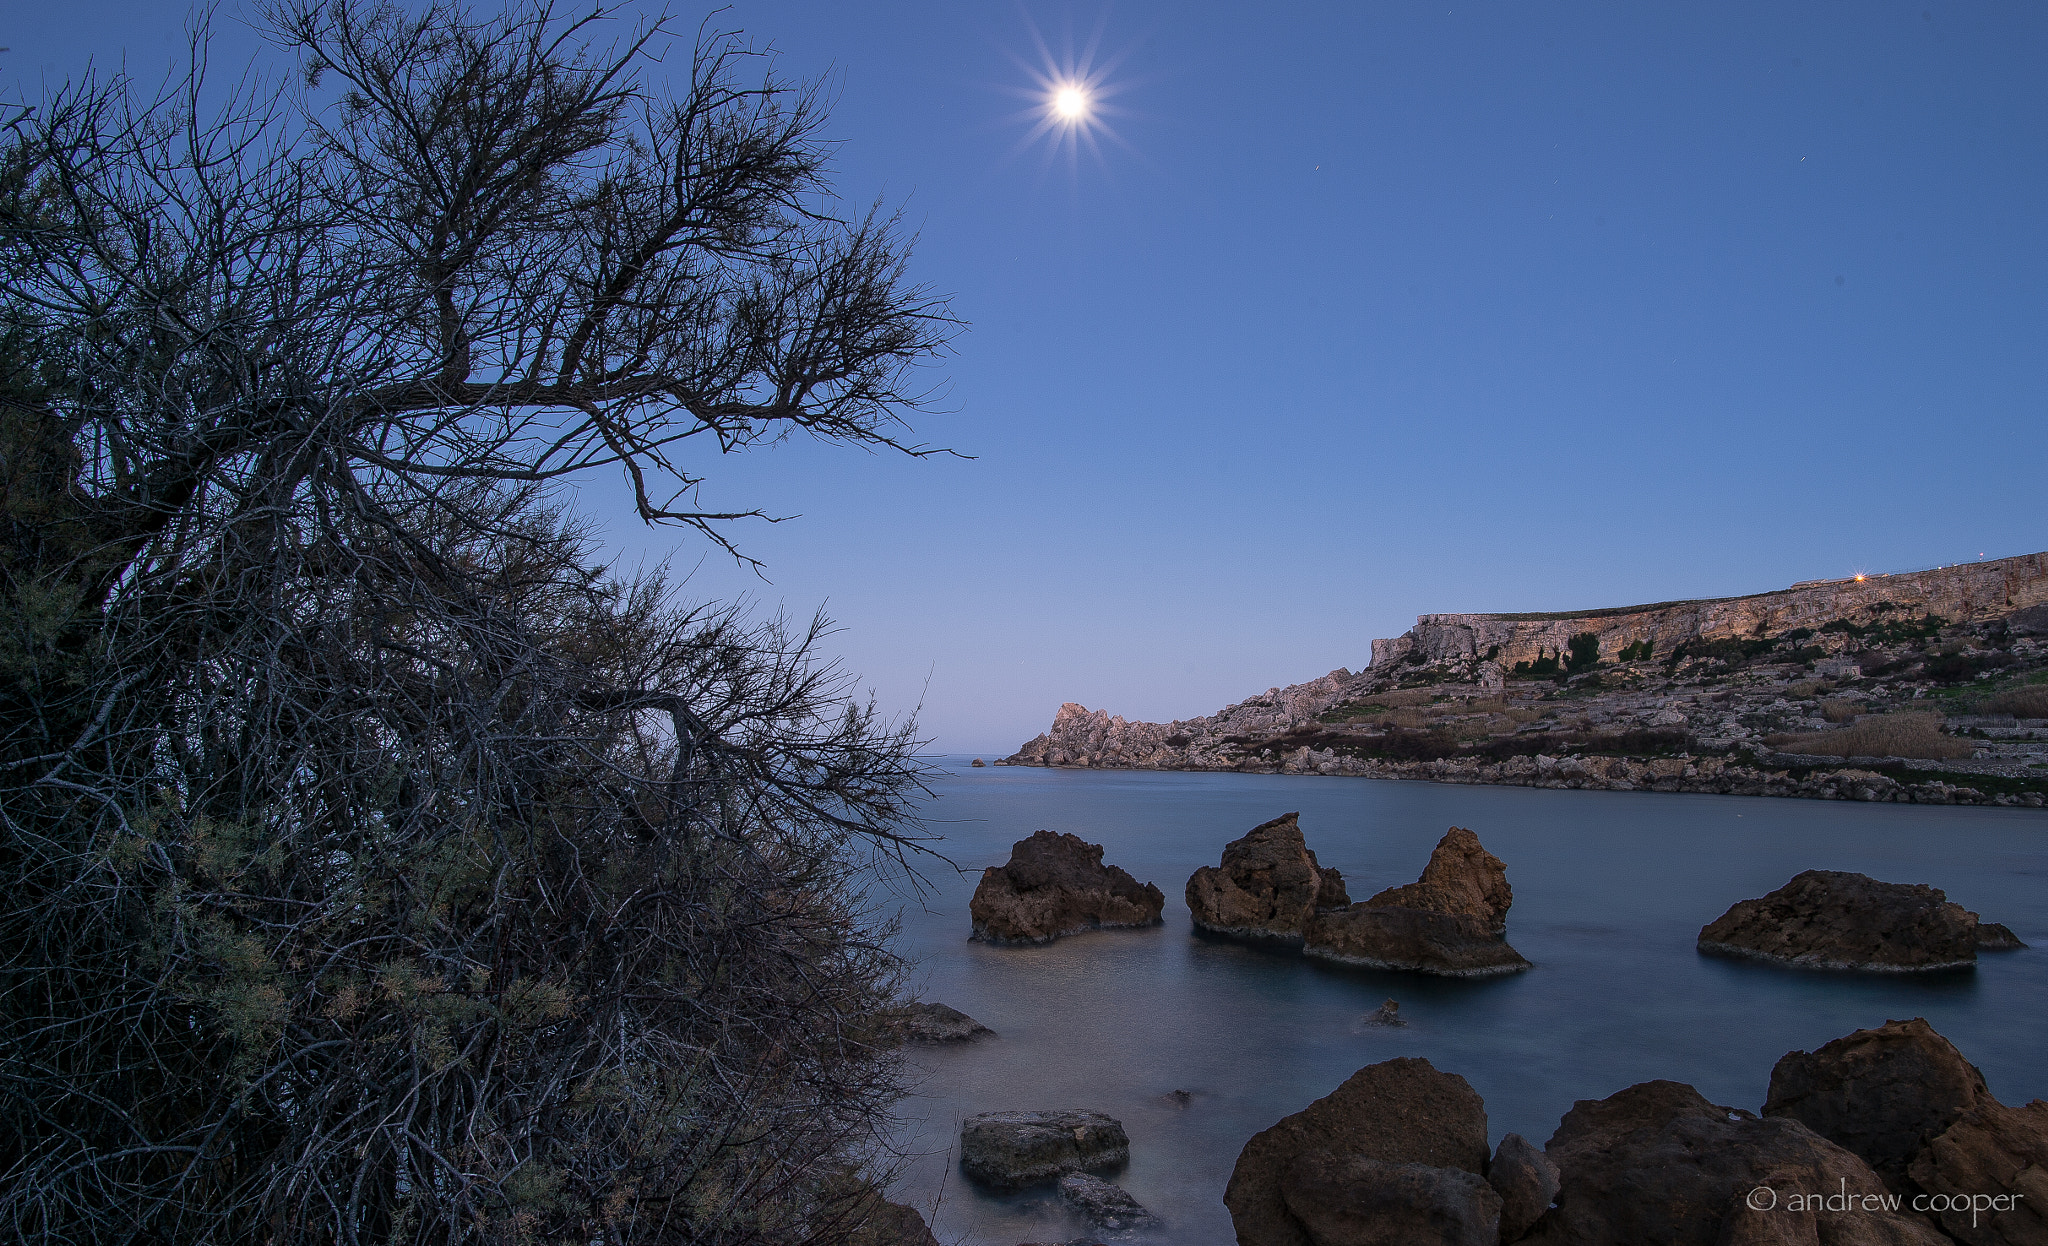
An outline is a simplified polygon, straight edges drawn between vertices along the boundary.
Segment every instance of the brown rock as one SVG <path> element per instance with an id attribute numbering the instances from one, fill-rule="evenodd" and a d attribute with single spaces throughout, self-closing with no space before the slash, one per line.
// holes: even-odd
<path id="1" fill-rule="evenodd" d="M 1763 1115 L 1789 1117 L 1865 1159 L 1893 1191 L 1912 1193 L 1906 1170 L 1916 1154 L 1960 1117 L 1990 1097 L 1982 1074 L 1922 1018 L 1857 1031 L 1810 1052 L 1794 1051 L 1780 1059 L 1773 1071 Z"/>
<path id="2" fill-rule="evenodd" d="M 860 1224 L 847 1238 L 849 1246 L 939 1246 L 938 1241 L 921 1213 L 913 1207 L 877 1198 Z"/>
<path id="3" fill-rule="evenodd" d="M 1499 1240 L 1504 1243 L 1513 1242 L 1529 1230 L 1551 1205 L 1560 1187 L 1560 1174 L 1544 1152 L 1515 1133 L 1508 1133 L 1503 1138 L 1488 1167 L 1488 1181 L 1500 1196 Z"/>
<path id="4" fill-rule="evenodd" d="M 973 1018 L 947 1005 L 934 1002 L 919 1002 L 899 1007 L 891 1019 L 892 1030 L 905 1041 L 926 1044 L 938 1044 L 973 1041 L 985 1037 L 994 1037 L 994 1031 Z"/>
<path id="5" fill-rule="evenodd" d="M 2048 1103 L 2037 1099 L 2020 1108 L 2009 1108 L 1987 1097 L 1932 1141 L 1910 1165 L 1909 1175 L 1930 1200 L 1924 1205 L 1955 1240 L 1970 1246 L 2041 1246 L 2048 1241 Z"/>
<path id="6" fill-rule="evenodd" d="M 1078 1109 L 1059 1111 L 1017 1111 L 982 1113 L 964 1120 L 960 1140 L 962 1170 L 973 1179 L 998 1188 L 1009 1189 L 1055 1180 L 1068 1172 L 1115 1169 L 1129 1161 L 1129 1139 L 1120 1122 L 1099 1111 Z"/>
<path id="7" fill-rule="evenodd" d="M 1414 1163 L 1397 1164 L 1356 1154 L 1314 1150 L 1297 1155 L 1288 1165 L 1280 1182 L 1285 1206 L 1316 1246 L 1499 1246 L 1501 1197 L 1485 1180 L 1473 1172 Z"/>
<path id="8" fill-rule="evenodd" d="M 1400 1164 L 1419 1164 L 1480 1174 L 1487 1160 L 1487 1128 L 1483 1102 L 1462 1077 L 1438 1071 L 1425 1059 L 1401 1058 L 1364 1067 L 1328 1095 L 1251 1138 L 1241 1152 L 1223 1197 L 1243 1246 L 1312 1246 L 1315 1240 L 1288 1206 L 1282 1186 L 1289 1164 L 1304 1153 L 1323 1152 Z"/>
<path id="9" fill-rule="evenodd" d="M 1197 929 L 1248 938 L 1300 943 L 1305 923 L 1319 910 L 1346 906 L 1350 903 L 1340 871 L 1320 866 L 1298 826 L 1298 813 L 1289 813 L 1260 825 L 1225 846 L 1220 867 L 1202 866 L 1188 879 L 1185 896 Z"/>
<path id="10" fill-rule="evenodd" d="M 1477 918 L 1397 908 L 1377 908 L 1362 904 L 1316 916 L 1307 926 L 1305 954 L 1328 961 L 1371 968 L 1412 971 L 1452 977 L 1481 977 L 1520 972 L 1530 968 L 1529 962 Z"/>
<path id="11" fill-rule="evenodd" d="M 987 868 L 971 900 L 972 938 L 993 943 L 1043 943 L 1068 934 L 1097 928 L 1150 926 L 1162 923 L 1163 895 L 1153 883 L 1140 884 L 1122 868 L 1102 865 L 1103 846 L 1090 844 L 1073 835 L 1042 830 L 1015 844 L 1007 866 Z"/>
<path id="12" fill-rule="evenodd" d="M 1502 862 L 1484 850 L 1471 830 L 1453 827 L 1439 842 L 1417 883 L 1384 890 L 1361 904 L 1315 914 L 1304 928 L 1306 954 L 1345 964 L 1463 977 L 1489 976 L 1524 971 L 1530 964 L 1504 941 L 1505 915 L 1513 900 Z"/>
<path id="13" fill-rule="evenodd" d="M 2023 949 L 2027 947 L 2007 926 L 1997 923 L 1982 922 L 1980 918 L 1976 927 L 1977 949 L 2002 951 Z"/>
<path id="14" fill-rule="evenodd" d="M 1436 846 L 1418 882 L 1384 890 L 1363 902 L 1370 907 L 1395 907 L 1481 918 L 1493 935 L 1504 936 L 1506 915 L 1513 901 L 1504 864 L 1482 847 L 1476 835 L 1468 829 L 1452 827 Z"/>
<path id="15" fill-rule="evenodd" d="M 1711 1103 L 1690 1086 L 1666 1080 L 1634 1085 L 1602 1101 L 1580 1101 L 1566 1114 L 1545 1150 L 1562 1177 L 1555 1205 L 1522 1241 L 1550 1246 L 1725 1246 L 1729 1243 L 1800 1242 L 1823 1246 L 1937 1246 L 1942 1238 L 1924 1225 L 1885 1206 L 1890 1196 L 1875 1173 L 1859 1158 L 1787 1117 L 1765 1118 Z M 1852 1208 L 1804 1205 L 1807 1195 L 1858 1199 Z"/>
<path id="16" fill-rule="evenodd" d="M 1699 950 L 1812 968 L 1907 972 L 1973 967 L 1977 951 L 1976 915 L 1949 901 L 1941 890 L 1927 885 L 1882 883 L 1859 873 L 1808 870 L 1763 898 L 1741 901 L 1700 931 Z"/>

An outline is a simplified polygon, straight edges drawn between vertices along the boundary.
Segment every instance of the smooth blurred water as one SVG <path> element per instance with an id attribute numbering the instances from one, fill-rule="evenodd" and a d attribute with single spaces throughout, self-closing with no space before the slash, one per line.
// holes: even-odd
<path id="1" fill-rule="evenodd" d="M 1995 1095 L 2012 1105 L 2048 1095 L 2048 812 L 1689 795 L 1563 791 L 1336 778 L 985 768 L 949 756 L 928 814 L 961 872 L 930 871 L 933 889 L 904 908 L 901 946 L 917 959 L 922 997 L 960 1007 L 1000 1035 L 965 1047 L 912 1049 L 922 1086 L 901 1108 L 900 1142 L 913 1156 L 893 1195 L 926 1210 L 942 1243 L 1062 1242 L 1090 1231 L 1046 1191 L 994 1198 L 967 1184 L 955 1167 L 959 1120 L 978 1111 L 1094 1107 L 1121 1119 L 1132 1139 L 1132 1164 L 1114 1179 L 1166 1222 L 1159 1238 L 1188 1246 L 1227 1246 L 1235 1240 L 1220 1196 L 1245 1139 L 1327 1093 L 1364 1064 L 1413 1055 L 1466 1078 L 1485 1099 L 1493 1141 L 1513 1130 L 1542 1145 L 1572 1103 L 1657 1077 L 1692 1083 L 1714 1102 L 1758 1109 L 1778 1057 L 1893 1018 L 1925 1017 L 1983 1070 Z M 1447 827 L 1467 826 L 1506 864 L 1514 895 L 1507 937 L 1535 966 L 1525 975 L 1473 982 L 1323 967 L 1298 955 L 1195 936 L 1182 897 L 1187 876 L 1256 824 L 1293 809 L 1322 864 L 1340 867 L 1355 900 L 1416 877 Z M 1931 883 L 2033 946 L 1984 956 L 1976 971 L 1925 977 L 1807 973 L 1698 955 L 1697 930 L 1736 901 L 1771 891 L 1805 868 L 1852 869 L 1886 881 Z M 1076 833 L 1168 896 L 1163 928 L 1093 932 L 1030 949 L 968 943 L 968 902 L 982 866 L 1006 862 L 1011 843 L 1041 828 Z M 1382 1030 L 1359 1023 L 1389 996 L 1409 1026 Z M 1195 1093 L 1185 1109 L 1162 1098 L 1177 1088 Z"/>

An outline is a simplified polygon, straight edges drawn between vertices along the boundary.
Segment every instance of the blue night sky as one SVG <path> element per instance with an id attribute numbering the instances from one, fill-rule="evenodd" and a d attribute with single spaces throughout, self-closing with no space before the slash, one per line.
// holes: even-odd
<path id="1" fill-rule="evenodd" d="M 1399 634 L 1419 611 L 1560 609 L 1756 591 L 1854 570 L 1892 570 L 2048 548 L 2043 499 L 2048 272 L 2048 9 L 2035 4 L 1295 4 L 1278 11 L 1223 4 L 840 3 L 741 0 L 716 19 L 778 49 L 782 74 L 829 79 L 839 188 L 855 206 L 881 195 L 922 235 L 912 269 L 972 325 L 929 379 L 937 395 L 916 436 L 975 457 L 907 461 L 799 442 L 710 465 L 705 503 L 802 515 L 737 533 L 765 581 L 698 544 L 625 521 L 612 479 L 584 481 L 579 501 L 625 558 L 692 573 L 686 592 L 838 618 L 832 649 L 896 713 L 916 707 L 938 749 L 1005 753 L 1045 726 L 1062 700 L 1154 721 L 1203 714 L 1261 689 L 1367 663 L 1370 638 Z M 14 8 L 0 23 L 0 94 L 33 96 L 97 58 L 154 79 L 184 41 L 174 5 L 91 2 Z M 1045 73 L 1094 67 L 1101 107 L 1089 145 L 1031 141 Z M 216 64 L 261 50 L 226 8 Z"/>

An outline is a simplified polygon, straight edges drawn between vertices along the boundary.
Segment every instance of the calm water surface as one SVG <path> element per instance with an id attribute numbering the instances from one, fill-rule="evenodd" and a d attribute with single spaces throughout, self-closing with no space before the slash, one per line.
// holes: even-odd
<path id="1" fill-rule="evenodd" d="M 956 1049 L 916 1049 L 920 1091 L 902 1105 L 899 1140 L 912 1156 L 893 1194 L 926 1210 L 944 1243 L 1059 1242 L 1089 1232 L 1048 1192 L 991 1198 L 968 1185 L 954 1167 L 959 1120 L 978 1111 L 1087 1107 L 1121 1119 L 1132 1139 L 1132 1164 L 1114 1178 L 1166 1222 L 1160 1239 L 1197 1246 L 1235 1242 L 1220 1196 L 1244 1140 L 1331 1090 L 1359 1067 L 1396 1056 L 1421 1056 L 1466 1078 L 1485 1099 L 1493 1141 L 1513 1130 L 1542 1145 L 1572 1103 L 1657 1077 L 1692 1083 L 1714 1102 L 1759 1109 L 1778 1057 L 1893 1018 L 1925 1017 L 1983 1070 L 1995 1095 L 2012 1105 L 2048 1095 L 2048 814 L 2036 811 L 1901 806 L 1697 795 L 1561 791 L 1335 778 L 974 768 L 949 757 L 928 815 L 962 874 L 929 870 L 934 888 L 904 909 L 901 946 L 918 961 L 923 997 L 962 1008 L 1000 1036 Z M 1294 809 L 1321 863 L 1341 868 L 1354 899 L 1415 878 L 1449 825 L 1469 826 L 1506 865 L 1514 893 L 1507 937 L 1536 967 L 1512 978 L 1473 982 L 1321 967 L 1298 956 L 1195 936 L 1181 895 L 1188 875 L 1257 823 Z M 2033 946 L 1984 958 L 1977 971 L 1921 978 L 1806 973 L 1699 956 L 1697 930 L 1737 900 L 1767 893 L 1805 868 L 1852 869 L 1887 881 L 1931 883 Z M 1011 843 L 1041 828 L 1077 833 L 1168 897 L 1162 929 L 1087 933 L 1038 948 L 996 948 L 968 942 L 968 903 L 981 866 L 1006 862 Z M 1410 1023 L 1403 1029 L 1365 1028 L 1360 1021 L 1390 996 Z M 1184 1109 L 1162 1098 L 1176 1089 L 1195 1095 Z"/>

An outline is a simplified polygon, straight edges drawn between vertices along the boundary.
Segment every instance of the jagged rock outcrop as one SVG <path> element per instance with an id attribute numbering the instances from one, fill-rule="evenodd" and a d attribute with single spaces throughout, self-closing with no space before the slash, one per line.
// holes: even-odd
<path id="1" fill-rule="evenodd" d="M 1223 1196 L 1240 1242 L 1257 1246 L 1322 1246 L 1324 1242 L 1379 1239 L 1341 1236 L 1358 1227 L 1344 1209 L 1371 1205 L 1384 1217 L 1405 1206 L 1407 1216 L 1449 1201 L 1469 1220 L 1475 1202 L 1482 1210 L 1490 1196 L 1496 1217 L 1500 1198 L 1481 1180 L 1488 1156 L 1485 1105 L 1462 1077 L 1435 1069 L 1426 1059 L 1402 1058 L 1363 1067 L 1330 1094 L 1251 1138 L 1242 1150 Z M 1446 1179 L 1400 1172 L 1406 1164 L 1472 1176 L 1483 1194 L 1454 1177 Z M 1473 1202 L 1458 1202 L 1461 1190 L 1470 1192 Z M 1489 1242 L 1498 1231 L 1488 1222 Z"/>
<path id="2" fill-rule="evenodd" d="M 1061 936 L 1099 928 L 1160 925 L 1165 897 L 1153 883 L 1138 883 L 1125 869 L 1102 864 L 1103 848 L 1072 835 L 1042 830 L 1014 844 L 1011 859 L 1004 867 L 987 867 L 970 903 L 973 939 L 999 943 L 1044 943 Z"/>
<path id="3" fill-rule="evenodd" d="M 1502 861 L 1485 851 L 1472 831 L 1454 826 L 1439 842 L 1417 883 L 1391 888 L 1348 908 L 1316 913 L 1304 928 L 1304 950 L 1308 955 L 1338 963 L 1458 977 L 1490 976 L 1526 970 L 1530 963 L 1505 942 L 1505 917 L 1513 898 Z"/>
<path id="4" fill-rule="evenodd" d="M 1710 1102 L 1689 1084 L 1654 1080 L 1629 1087 L 1601 1101 L 1579 1101 L 1565 1116 L 1544 1151 L 1561 1176 L 1555 1205 L 1522 1240 L 1547 1246 L 1730 1246 L 1734 1243 L 1803 1242 L 1829 1246 L 1940 1246 L 1942 1237 L 1921 1223 L 1886 1207 L 1888 1191 L 1864 1161 L 1789 1118 L 1766 1118 Z M 1859 1201 L 1852 1210 L 1794 1209 L 1779 1193 L 1853 1194 Z M 1752 1198 L 1761 1188 L 1771 1192 L 1770 1202 Z"/>
<path id="5" fill-rule="evenodd" d="M 988 1112 L 970 1117 L 962 1124 L 960 1169 L 970 1178 L 1000 1189 L 1012 1189 L 1055 1180 L 1069 1172 L 1113 1170 L 1129 1162 L 1129 1138 L 1120 1122 L 1097 1110 Z"/>
<path id="6" fill-rule="evenodd" d="M 1965 1246 L 2041 1246 L 2048 1241 L 2048 1103 L 2037 1099 L 2015 1109 L 1986 1098 L 1933 1140 L 1912 1162 L 1907 1175 L 1928 1197 L 1927 1203 L 1944 1231 Z"/>
<path id="7" fill-rule="evenodd" d="M 1858 1154 L 1894 1191 L 1911 1191 L 1906 1172 L 1913 1159 L 1960 1117 L 1990 1097 L 1983 1075 L 1921 1017 L 1857 1031 L 1810 1051 L 1791 1051 L 1773 1069 L 1763 1115 L 1794 1118 L 1821 1136 Z"/>
<path id="8" fill-rule="evenodd" d="M 1185 896 L 1196 928 L 1243 938 L 1299 944 L 1305 924 L 1320 910 L 1345 907 L 1350 903 L 1340 871 L 1320 865 L 1298 826 L 1298 813 L 1290 812 L 1260 825 L 1225 846 L 1220 867 L 1199 867 L 1186 883 Z"/>
<path id="9" fill-rule="evenodd" d="M 1808 869 L 1768 896 L 1739 902 L 1700 931 L 1699 950 L 1808 968 L 1896 972 L 1936 971 L 1974 966 L 1978 948 L 1978 916 L 1947 899 L 1940 889 L 1921 884 L 1886 884 L 1859 873 Z"/>

